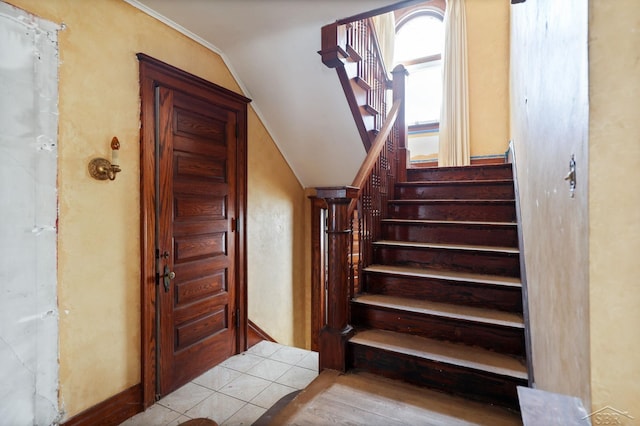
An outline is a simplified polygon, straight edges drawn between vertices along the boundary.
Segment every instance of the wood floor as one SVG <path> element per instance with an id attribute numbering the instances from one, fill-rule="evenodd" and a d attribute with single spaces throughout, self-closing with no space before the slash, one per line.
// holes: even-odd
<path id="1" fill-rule="evenodd" d="M 441 393 L 365 373 L 353 373 L 343 374 L 330 370 L 326 370 L 277 415 L 273 419 L 270 425 L 366 425 L 370 426 L 385 425 L 486 425 L 497 426 L 522 424 L 517 413 L 500 408 L 468 401 Z"/>

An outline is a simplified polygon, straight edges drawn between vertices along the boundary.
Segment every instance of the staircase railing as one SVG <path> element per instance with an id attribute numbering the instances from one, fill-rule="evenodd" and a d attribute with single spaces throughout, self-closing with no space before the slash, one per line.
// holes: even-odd
<path id="1" fill-rule="evenodd" d="M 393 72 L 393 105 L 371 146 L 351 186 L 326 188 L 317 188 L 317 197 L 325 200 L 328 209 L 327 222 L 327 302 L 326 323 L 320 332 L 319 345 L 320 371 L 327 368 L 346 371 L 346 345 L 353 332 L 349 322 L 349 300 L 359 291 L 362 269 L 371 264 L 373 256 L 373 242 L 380 237 L 381 220 L 386 214 L 387 200 L 393 196 L 395 183 L 406 179 L 407 152 L 406 147 L 407 130 L 404 115 L 404 97 L 406 70 L 400 64 Z"/>
<path id="2" fill-rule="evenodd" d="M 387 104 L 386 93 L 392 86 L 381 53 L 376 33 L 371 18 L 365 18 L 354 21 L 346 22 L 341 21 L 322 27 L 322 49 L 320 53 L 324 64 L 336 70 L 365 149 L 369 150 L 373 140 L 385 121 L 387 112 Z"/>
<path id="3" fill-rule="evenodd" d="M 369 151 L 373 141 L 385 122 L 388 109 L 386 94 L 392 84 L 386 69 L 375 29 L 371 18 L 383 14 L 424 2 L 424 0 L 401 0 L 395 3 L 337 21 L 322 28 L 321 48 L 319 52 L 325 65 L 336 70 L 356 125 L 366 151 Z"/>

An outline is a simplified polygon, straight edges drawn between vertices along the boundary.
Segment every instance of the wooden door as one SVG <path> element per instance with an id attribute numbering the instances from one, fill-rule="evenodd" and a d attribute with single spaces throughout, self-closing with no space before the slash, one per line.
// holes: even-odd
<path id="1" fill-rule="evenodd" d="M 145 407 L 234 354 L 246 349 L 246 238 L 244 231 L 246 200 L 246 107 L 247 99 L 140 54 L 141 63 L 142 105 L 142 156 L 143 318 L 143 395 Z"/>
<path id="2" fill-rule="evenodd" d="M 233 231 L 235 216 L 235 178 L 236 122 L 234 112 L 194 98 L 188 94 L 161 87 L 157 97 L 159 116 L 158 182 L 159 186 L 158 232 L 159 271 L 159 300 L 160 394 L 164 395 L 237 352 L 236 351 L 235 246 Z"/>

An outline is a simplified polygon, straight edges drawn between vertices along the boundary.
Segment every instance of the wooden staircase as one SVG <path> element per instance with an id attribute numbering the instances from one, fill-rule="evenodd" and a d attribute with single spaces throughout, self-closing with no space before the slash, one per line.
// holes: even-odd
<path id="1" fill-rule="evenodd" d="M 349 322 L 357 332 L 347 341 L 346 368 L 373 373 L 492 404 L 518 410 L 517 386 L 528 386 L 528 377 L 525 356 L 525 332 L 513 180 L 510 164 L 407 170 L 408 182 L 396 182 L 394 199 L 388 200 L 387 215 L 381 219 L 381 238 L 373 242 L 373 263 L 363 269 L 359 292 L 351 300 Z"/>
<path id="2" fill-rule="evenodd" d="M 389 10 L 374 11 L 341 20 L 322 28 L 322 62 L 330 68 L 335 68 L 367 154 L 351 186 L 316 188 L 320 207 L 327 210 L 326 255 L 320 253 L 319 236 L 314 247 L 312 281 L 318 295 L 314 303 L 327 311 L 313 317 L 320 320 L 317 344 L 320 356 L 320 370 L 367 372 L 452 394 L 480 402 L 518 410 L 517 386 L 528 386 L 530 374 L 526 360 L 527 351 L 514 186 L 511 164 L 408 169 L 407 126 L 405 119 L 405 70 L 400 64 L 393 70 L 391 82 L 384 70 L 370 17 Z M 388 112 L 385 104 L 390 86 L 393 102 Z M 314 226 L 322 222 L 314 215 Z"/>

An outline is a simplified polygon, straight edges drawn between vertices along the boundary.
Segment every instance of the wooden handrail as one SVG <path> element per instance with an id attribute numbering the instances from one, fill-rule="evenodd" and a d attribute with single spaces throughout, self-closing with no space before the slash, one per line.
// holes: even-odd
<path id="1" fill-rule="evenodd" d="M 386 13 L 399 9 L 411 6 L 425 2 L 425 0 L 404 0 L 393 4 L 375 9 L 345 18 L 338 20 L 337 23 L 341 25 L 369 18 Z"/>
<path id="2" fill-rule="evenodd" d="M 373 168 L 378 160 L 380 153 L 385 146 L 388 136 L 393 129 L 400 110 L 402 106 L 402 100 L 396 100 L 391 109 L 387 115 L 387 119 L 384 125 L 374 141 L 351 185 L 353 187 L 358 188 L 358 197 L 359 199 L 365 182 L 369 177 Z M 352 200 L 349 206 L 348 214 L 352 215 L 357 204 L 357 198 Z"/>
<path id="3" fill-rule="evenodd" d="M 360 187 L 371 171 L 376 160 L 384 146 L 387 138 L 392 130 L 402 104 L 402 100 L 396 100 L 387 116 L 387 121 L 374 141 L 371 149 L 367 155 L 353 181 L 351 186 Z"/>

